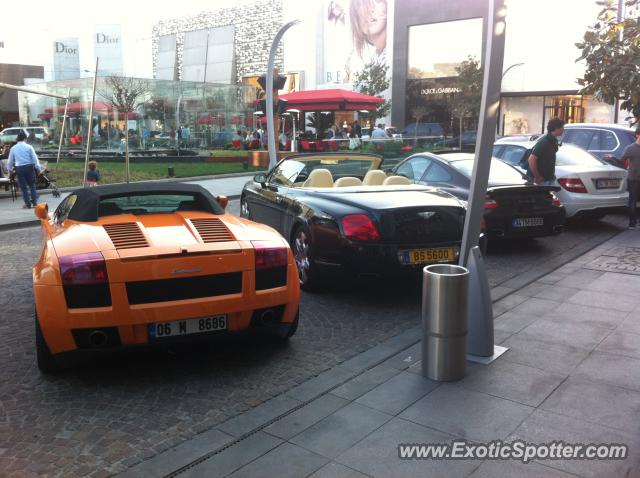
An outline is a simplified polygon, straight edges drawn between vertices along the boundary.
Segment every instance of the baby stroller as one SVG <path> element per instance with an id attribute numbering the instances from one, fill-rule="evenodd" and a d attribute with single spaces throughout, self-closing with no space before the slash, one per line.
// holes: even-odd
<path id="1" fill-rule="evenodd" d="M 42 174 L 38 175 L 36 183 L 36 189 L 40 190 L 43 189 L 51 189 L 53 197 L 57 198 L 61 196 L 61 194 L 56 184 L 55 179 L 47 168 L 48 162 L 46 161 L 41 161 L 40 163 L 42 170 Z"/>

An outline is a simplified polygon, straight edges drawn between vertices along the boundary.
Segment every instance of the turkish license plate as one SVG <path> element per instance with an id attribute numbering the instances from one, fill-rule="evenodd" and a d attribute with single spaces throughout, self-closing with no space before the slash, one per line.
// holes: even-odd
<path id="1" fill-rule="evenodd" d="M 417 264 L 423 264 L 455 261 L 456 251 L 454 247 L 448 247 L 446 248 L 436 248 L 418 249 L 404 250 L 400 251 L 401 262 L 408 265 Z"/>
<path id="2" fill-rule="evenodd" d="M 620 186 L 620 179 L 597 179 L 596 182 L 596 188 L 599 189 L 618 189 Z"/>
<path id="3" fill-rule="evenodd" d="M 513 227 L 519 228 L 524 227 L 535 227 L 544 225 L 544 218 L 540 217 L 531 217 L 529 218 L 517 218 L 513 219 L 512 223 Z"/>
<path id="4" fill-rule="evenodd" d="M 162 339 L 172 337 L 182 336 L 212 332 L 223 330 L 227 330 L 228 326 L 228 322 L 227 315 L 218 315 L 209 317 L 194 319 L 189 319 L 174 321 L 148 324 L 149 338 L 152 340 Z"/>

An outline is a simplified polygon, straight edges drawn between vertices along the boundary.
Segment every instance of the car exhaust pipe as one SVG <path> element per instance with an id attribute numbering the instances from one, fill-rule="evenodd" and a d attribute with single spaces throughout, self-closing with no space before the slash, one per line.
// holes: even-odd
<path id="1" fill-rule="evenodd" d="M 561 233 L 563 229 L 563 226 L 559 225 L 555 226 L 552 229 L 554 235 L 557 235 Z"/>
<path id="2" fill-rule="evenodd" d="M 108 342 L 108 338 L 107 334 L 103 331 L 99 330 L 95 330 L 90 333 L 89 337 L 89 341 L 92 347 L 100 348 L 105 346 Z"/>
<path id="3" fill-rule="evenodd" d="M 267 309 L 261 313 L 259 320 L 261 325 L 271 325 L 275 323 L 277 318 L 273 310 L 274 309 Z"/>

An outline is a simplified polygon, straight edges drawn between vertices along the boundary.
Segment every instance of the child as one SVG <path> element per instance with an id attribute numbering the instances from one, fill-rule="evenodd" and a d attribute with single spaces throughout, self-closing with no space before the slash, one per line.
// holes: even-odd
<path id="1" fill-rule="evenodd" d="M 99 170 L 97 168 L 97 161 L 90 161 L 88 164 L 88 169 L 86 177 L 86 181 L 89 186 L 96 186 L 101 177 Z"/>

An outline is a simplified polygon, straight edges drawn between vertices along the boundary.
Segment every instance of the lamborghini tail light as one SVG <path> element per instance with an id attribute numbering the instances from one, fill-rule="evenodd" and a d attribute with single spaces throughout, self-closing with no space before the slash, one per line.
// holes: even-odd
<path id="1" fill-rule="evenodd" d="M 288 260 L 288 252 L 286 247 L 276 242 L 262 241 L 251 241 L 255 251 L 255 267 L 257 270 L 262 269 L 270 269 L 287 266 Z"/>
<path id="2" fill-rule="evenodd" d="M 361 241 L 380 241 L 380 236 L 378 231 L 372 220 L 366 214 L 357 214 L 353 215 L 343 216 L 342 223 L 344 234 L 346 238 Z"/>
<path id="3" fill-rule="evenodd" d="M 561 186 L 566 190 L 570 192 L 577 193 L 587 193 L 587 189 L 581 179 L 577 178 L 561 178 L 557 180 Z"/>
<path id="4" fill-rule="evenodd" d="M 63 285 L 91 285 L 108 283 L 108 277 L 105 259 L 101 253 L 95 252 L 59 257 L 60 271 Z"/>

